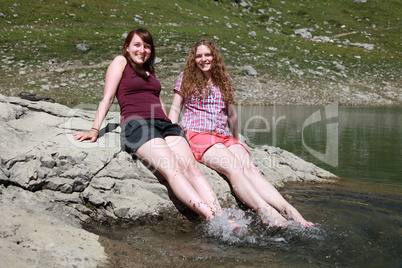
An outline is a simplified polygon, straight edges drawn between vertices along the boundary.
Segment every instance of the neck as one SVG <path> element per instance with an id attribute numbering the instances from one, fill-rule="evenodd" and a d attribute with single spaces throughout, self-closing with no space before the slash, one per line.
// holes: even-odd
<path id="1" fill-rule="evenodd" d="M 210 72 L 205 72 L 203 73 L 205 80 L 206 78 L 207 82 L 211 82 L 210 81 L 212 82 L 212 76 Z"/>

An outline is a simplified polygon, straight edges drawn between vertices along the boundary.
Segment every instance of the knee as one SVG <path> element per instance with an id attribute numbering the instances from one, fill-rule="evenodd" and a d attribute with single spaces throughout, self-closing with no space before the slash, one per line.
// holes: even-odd
<path id="1" fill-rule="evenodd" d="M 246 170 L 243 164 L 239 161 L 236 160 L 231 163 L 227 163 L 227 165 L 222 165 L 224 171 L 224 175 L 231 177 L 234 176 L 245 176 L 246 172 Z"/>
<path id="2" fill-rule="evenodd" d="M 251 162 L 249 163 L 243 163 L 242 168 L 243 171 L 246 177 L 250 178 L 260 177 L 262 175 L 259 169 Z"/>
<path id="3" fill-rule="evenodd" d="M 248 174 L 250 174 L 252 176 L 260 176 L 261 174 L 260 170 L 256 167 L 253 165 L 246 168 L 247 175 Z"/>
<path id="4" fill-rule="evenodd" d="M 186 172 L 185 172 L 188 177 L 193 178 L 201 176 L 203 176 L 203 174 L 197 164 L 195 162 L 195 165 L 190 165 L 186 168 Z"/>
<path id="5" fill-rule="evenodd" d="M 240 161 L 237 159 L 235 159 L 233 163 L 234 164 L 229 167 L 229 170 L 233 170 L 234 172 L 238 172 L 244 174 L 246 174 L 249 168 L 247 164 L 242 161 Z"/>

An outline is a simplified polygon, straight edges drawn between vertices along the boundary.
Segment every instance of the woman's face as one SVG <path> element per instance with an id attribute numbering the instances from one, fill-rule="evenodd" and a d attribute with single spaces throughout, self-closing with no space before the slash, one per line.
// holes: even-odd
<path id="1" fill-rule="evenodd" d="M 132 39 L 130 43 L 126 48 L 126 49 L 130 56 L 133 61 L 138 65 L 142 67 L 143 64 L 150 58 L 151 54 L 151 45 L 144 42 L 139 35 L 135 34 Z"/>
<path id="2" fill-rule="evenodd" d="M 206 73 L 211 73 L 212 69 L 212 63 L 213 57 L 210 49 L 205 45 L 201 45 L 197 47 L 197 49 L 195 59 L 196 64 L 199 69 L 205 74 Z"/>

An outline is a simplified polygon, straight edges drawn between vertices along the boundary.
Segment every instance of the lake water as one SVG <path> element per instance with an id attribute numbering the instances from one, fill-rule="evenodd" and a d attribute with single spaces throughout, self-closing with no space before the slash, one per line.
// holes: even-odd
<path id="1" fill-rule="evenodd" d="M 256 146 L 267 144 L 276 146 L 289 151 L 304 159 L 332 172 L 340 177 L 372 182 L 381 184 L 402 187 L 402 107 L 339 107 L 333 104 L 325 107 L 269 106 L 245 106 L 238 107 L 238 111 L 243 134 L 247 140 Z"/>
<path id="2" fill-rule="evenodd" d="M 128 226 L 86 226 L 90 230 L 101 235 L 101 241 L 110 257 L 112 267 L 320 267 L 402 267 L 402 205 L 402 178 L 402 107 L 341 107 L 333 104 L 326 107 L 262 106 L 238 107 L 239 121 L 243 135 L 251 145 L 258 147 L 265 144 L 277 146 L 294 153 L 304 159 L 330 171 L 343 178 L 335 185 L 288 185 L 279 192 L 292 196 L 291 203 L 309 220 L 316 224 L 309 228 L 294 227 L 283 230 L 268 228 L 259 223 L 252 213 L 238 216 L 248 224 L 247 230 L 236 235 L 225 229 L 214 229 L 202 222 L 192 222 L 177 216 L 176 211 L 168 212 L 160 217 L 143 219 Z M 234 207 L 231 212 L 240 212 Z"/>

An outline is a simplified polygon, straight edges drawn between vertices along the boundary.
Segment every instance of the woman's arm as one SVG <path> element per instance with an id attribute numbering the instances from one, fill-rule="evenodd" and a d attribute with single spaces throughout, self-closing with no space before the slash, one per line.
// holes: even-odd
<path id="1" fill-rule="evenodd" d="M 166 116 L 167 116 L 167 113 L 165 105 L 160 95 L 159 94 L 159 98 L 161 106 L 161 107 Z"/>
<path id="2" fill-rule="evenodd" d="M 238 123 L 238 118 L 236 110 L 234 104 L 228 104 L 228 115 L 229 119 L 228 121 L 229 127 L 231 130 L 233 136 L 238 140 L 239 140 Z"/>
<path id="3" fill-rule="evenodd" d="M 109 110 L 114 100 L 118 85 L 121 79 L 124 68 L 127 62 L 123 56 L 117 56 L 112 62 L 109 66 L 106 74 L 104 91 L 103 98 L 98 107 L 91 130 L 88 132 L 83 132 L 74 134 L 74 139 L 80 141 L 87 140 L 88 138 L 92 142 L 96 141 L 101 125 Z"/>
<path id="4" fill-rule="evenodd" d="M 178 123 L 179 121 L 180 113 L 183 107 L 183 104 L 184 100 L 182 96 L 176 92 L 175 91 L 171 107 L 169 113 L 169 118 L 172 122 L 173 123 Z"/>

